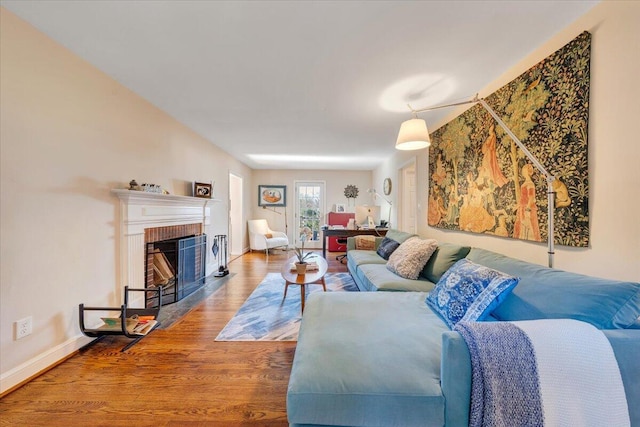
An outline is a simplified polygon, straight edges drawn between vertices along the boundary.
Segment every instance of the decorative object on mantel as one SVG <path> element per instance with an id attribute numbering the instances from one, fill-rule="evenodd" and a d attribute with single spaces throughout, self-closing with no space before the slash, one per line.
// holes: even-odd
<path id="1" fill-rule="evenodd" d="M 148 193 L 165 194 L 169 194 L 169 192 L 161 187 L 161 186 L 156 184 L 144 183 L 140 186 L 134 178 L 129 182 L 129 186 L 128 190 L 133 191 L 142 191 Z"/>
<path id="2" fill-rule="evenodd" d="M 194 192 L 193 190 L 194 197 L 207 198 L 211 198 L 212 196 L 213 189 L 211 184 L 204 183 L 194 182 Z"/>
<path id="3" fill-rule="evenodd" d="M 168 192 L 165 192 L 160 185 L 149 183 L 143 183 L 140 187 L 141 191 L 150 193 L 163 194 L 168 194 Z"/>
<path id="4" fill-rule="evenodd" d="M 273 207 L 286 207 L 286 185 L 258 185 L 258 205 L 262 207 L 268 206 Z"/>

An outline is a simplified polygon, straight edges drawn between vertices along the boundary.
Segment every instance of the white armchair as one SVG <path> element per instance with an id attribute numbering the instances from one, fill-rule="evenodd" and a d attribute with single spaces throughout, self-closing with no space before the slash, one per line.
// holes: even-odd
<path id="1" fill-rule="evenodd" d="M 248 220 L 248 225 L 250 245 L 250 250 L 264 250 L 268 262 L 269 249 L 280 247 L 288 248 L 289 242 L 287 235 L 284 232 L 274 231 L 270 229 L 266 219 L 259 219 L 255 220 Z"/>

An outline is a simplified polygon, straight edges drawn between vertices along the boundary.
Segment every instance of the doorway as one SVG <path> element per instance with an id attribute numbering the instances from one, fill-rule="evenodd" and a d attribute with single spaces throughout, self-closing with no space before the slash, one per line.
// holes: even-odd
<path id="1" fill-rule="evenodd" d="M 324 224 L 325 208 L 325 191 L 326 183 L 323 181 L 295 181 L 295 224 L 294 245 L 300 246 L 300 236 L 304 234 L 305 238 L 304 246 L 307 248 L 318 248 L 322 247 L 322 240 L 321 225 Z"/>
<path id="2" fill-rule="evenodd" d="M 244 250 L 244 238 L 243 203 L 243 177 L 230 172 L 229 175 L 229 233 L 230 255 L 232 259 L 243 254 Z"/>
<path id="3" fill-rule="evenodd" d="M 415 158 L 411 160 L 400 169 L 400 189 L 399 198 L 400 196 L 399 216 L 400 222 L 399 229 L 408 233 L 417 234 L 417 198 L 416 189 L 417 185 L 416 178 L 416 162 Z"/>

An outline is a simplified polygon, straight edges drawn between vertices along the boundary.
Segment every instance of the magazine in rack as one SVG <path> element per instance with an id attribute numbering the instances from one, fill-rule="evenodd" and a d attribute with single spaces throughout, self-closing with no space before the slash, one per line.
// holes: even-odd
<path id="1" fill-rule="evenodd" d="M 149 333 L 155 326 L 158 322 L 154 318 L 154 316 L 141 316 L 135 315 L 126 319 L 126 328 L 128 333 L 132 335 L 138 335 L 143 336 Z M 103 324 L 97 329 L 108 331 L 120 331 L 122 327 L 121 324 L 121 319 L 118 317 L 102 317 Z"/>

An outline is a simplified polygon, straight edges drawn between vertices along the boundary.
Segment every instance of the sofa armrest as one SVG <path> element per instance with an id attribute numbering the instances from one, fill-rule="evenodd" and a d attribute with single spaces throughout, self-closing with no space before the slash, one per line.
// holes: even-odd
<path id="1" fill-rule="evenodd" d="M 468 426 L 471 388 L 471 362 L 468 348 L 464 340 L 458 332 L 448 331 L 442 334 L 441 386 L 445 401 L 445 426 Z M 640 330 L 634 329 L 617 329 L 613 330 L 602 330 L 610 342 L 617 360 L 624 385 L 627 402 L 640 402 L 640 384 L 637 380 L 640 376 L 640 360 L 637 356 L 640 352 Z M 640 425 L 640 405 L 629 404 L 629 413 L 632 426 Z"/>
<path id="2" fill-rule="evenodd" d="M 469 426 L 470 394 L 471 396 L 471 361 L 469 351 L 465 341 L 459 333 L 451 331 L 443 332 L 442 339 L 441 378 L 441 386 L 445 401 L 445 423 L 446 427 Z"/>
<path id="3" fill-rule="evenodd" d="M 347 252 L 350 250 L 354 250 L 355 248 L 355 236 L 352 237 L 348 237 L 347 240 Z M 375 236 L 375 246 L 376 250 L 377 250 L 379 246 L 384 238 L 384 237 Z"/>
<path id="4" fill-rule="evenodd" d="M 612 330 L 603 330 L 611 345 L 618 363 L 625 391 L 631 422 L 631 426 L 640 426 L 640 406 L 632 402 L 640 402 L 640 375 L 640 359 L 638 356 L 640 353 L 640 330 L 636 329 L 616 329 Z"/>
<path id="5" fill-rule="evenodd" d="M 347 243 L 346 250 L 347 252 L 355 249 L 355 238 L 353 237 L 348 237 L 347 239 Z"/>

